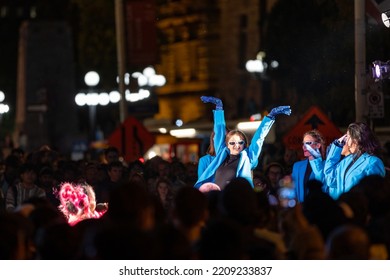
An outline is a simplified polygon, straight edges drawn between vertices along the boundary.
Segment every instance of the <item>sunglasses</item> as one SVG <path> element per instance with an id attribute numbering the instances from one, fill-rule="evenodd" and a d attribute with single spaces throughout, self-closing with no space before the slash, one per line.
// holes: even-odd
<path id="1" fill-rule="evenodd" d="M 237 144 L 242 145 L 244 145 L 245 141 L 241 141 L 235 142 L 231 141 L 233 142 L 228 142 L 229 145 L 233 146 Z"/>
<path id="2" fill-rule="evenodd" d="M 308 145 L 317 144 L 317 142 L 313 141 L 308 141 L 306 142 L 302 142 L 303 145 Z"/>

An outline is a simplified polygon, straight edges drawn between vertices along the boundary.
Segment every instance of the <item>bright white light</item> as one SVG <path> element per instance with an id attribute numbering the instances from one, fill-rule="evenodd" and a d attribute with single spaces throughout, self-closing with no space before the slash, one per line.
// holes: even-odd
<path id="1" fill-rule="evenodd" d="M 0 114 L 3 114 L 8 112 L 9 110 L 9 106 L 6 104 L 0 104 Z"/>
<path id="2" fill-rule="evenodd" d="M 165 128 L 160 128 L 158 129 L 160 133 L 164 134 L 167 133 L 167 129 Z"/>
<path id="3" fill-rule="evenodd" d="M 261 120 L 262 116 L 260 113 L 256 113 L 258 114 L 254 114 L 250 116 L 250 120 L 253 121 L 257 121 Z"/>
<path id="4" fill-rule="evenodd" d="M 87 97 L 85 93 L 78 93 L 75 97 L 75 101 L 78 106 L 82 106 L 86 105 L 87 101 Z"/>
<path id="5" fill-rule="evenodd" d="M 124 81 L 126 85 L 129 85 L 130 83 L 130 74 L 129 73 L 125 73 Z"/>
<path id="6" fill-rule="evenodd" d="M 150 67 L 148 67 L 143 70 L 143 73 L 137 72 L 133 73 L 132 76 L 133 78 L 137 79 L 138 84 L 140 87 L 147 86 L 161 86 L 165 85 L 166 81 L 166 78 L 162 75 L 156 75 L 154 68 Z"/>
<path id="7" fill-rule="evenodd" d="M 180 129 L 172 130 L 170 131 L 170 135 L 171 135 L 178 138 L 190 138 L 195 136 L 196 134 L 196 130 L 193 128 L 190 128 L 186 129 Z"/>
<path id="8" fill-rule="evenodd" d="M 183 125 L 183 121 L 180 119 L 178 119 L 175 121 L 175 125 L 179 127 L 181 127 Z"/>
<path id="9" fill-rule="evenodd" d="M 5 95 L 3 91 L 0 91 L 0 102 L 4 101 L 5 97 Z"/>
<path id="10" fill-rule="evenodd" d="M 110 99 L 108 93 L 103 92 L 98 95 L 98 101 L 99 105 L 105 106 L 109 104 L 110 103 Z"/>
<path id="11" fill-rule="evenodd" d="M 161 86 L 165 85 L 166 81 L 166 78 L 162 75 L 157 75 L 150 77 L 149 81 L 149 85 L 152 86 Z"/>
<path id="12" fill-rule="evenodd" d="M 99 94 L 97 93 L 90 93 L 88 94 L 87 95 L 87 105 L 90 106 L 94 106 L 98 105 L 99 101 Z"/>
<path id="13" fill-rule="evenodd" d="M 138 80 L 138 83 L 140 87 L 148 85 L 148 78 L 146 76 L 142 75 L 140 75 L 137 80 Z"/>
<path id="14" fill-rule="evenodd" d="M 94 71 L 90 71 L 85 75 L 84 80 L 87 86 L 95 86 L 99 83 L 100 79 L 99 74 L 96 72 Z"/>
<path id="15" fill-rule="evenodd" d="M 130 83 L 130 75 L 129 73 L 125 73 L 124 76 L 124 81 L 125 85 L 129 85 Z M 119 85 L 119 76 L 116 77 L 116 81 Z"/>
<path id="16" fill-rule="evenodd" d="M 147 67 L 143 70 L 143 74 L 147 77 L 151 77 L 156 75 L 156 73 L 154 69 L 155 68 L 150 67 Z"/>
<path id="17" fill-rule="evenodd" d="M 264 65 L 262 61 L 260 60 L 248 60 L 246 64 L 246 67 L 247 71 L 252 72 L 257 72 L 261 73 L 264 72 Z"/>
<path id="18" fill-rule="evenodd" d="M 157 154 L 153 151 L 149 151 L 147 156 L 148 158 L 149 159 L 150 159 L 156 156 Z"/>
<path id="19" fill-rule="evenodd" d="M 375 65 L 375 74 L 378 79 L 381 75 L 381 73 L 380 66 L 379 65 Z"/>
<path id="20" fill-rule="evenodd" d="M 128 90 L 126 90 L 126 100 L 131 102 L 135 102 L 149 97 L 150 96 L 150 92 L 147 90 L 140 89 L 139 92 L 133 93 L 132 93 Z"/>
<path id="21" fill-rule="evenodd" d="M 136 79 L 139 79 L 137 78 L 143 74 L 139 72 L 134 72 L 131 76 Z"/>
<path id="22" fill-rule="evenodd" d="M 388 28 L 390 27 L 390 20 L 386 13 L 382 13 L 381 16 L 382 20 L 384 25 Z"/>
<path id="23" fill-rule="evenodd" d="M 251 122 L 242 122 L 238 123 L 237 127 L 239 130 L 248 131 L 255 131 L 259 126 L 261 122 L 262 121 L 255 121 Z"/>
<path id="24" fill-rule="evenodd" d="M 271 62 L 271 68 L 275 69 L 279 67 L 279 65 L 278 61 L 274 60 L 272 61 Z"/>
<path id="25" fill-rule="evenodd" d="M 111 103 L 116 103 L 120 101 L 121 97 L 120 93 L 117 91 L 111 91 L 109 94 L 109 98 Z"/>

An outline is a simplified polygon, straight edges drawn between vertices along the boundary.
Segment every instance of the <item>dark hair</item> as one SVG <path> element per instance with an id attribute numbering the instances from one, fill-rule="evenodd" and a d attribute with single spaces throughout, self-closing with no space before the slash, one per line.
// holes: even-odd
<path id="1" fill-rule="evenodd" d="M 212 156 L 215 156 L 216 154 L 214 144 L 214 140 L 215 132 L 213 131 L 210 136 L 210 143 L 206 153 Z"/>
<path id="2" fill-rule="evenodd" d="M 356 122 L 349 125 L 347 130 L 352 140 L 356 141 L 357 147 L 357 156 L 359 156 L 364 153 L 367 153 L 371 155 L 378 154 L 380 150 L 380 146 L 379 142 L 367 124 L 360 122 Z"/>
<path id="3" fill-rule="evenodd" d="M 112 168 L 116 167 L 120 167 L 124 168 L 124 166 L 121 161 L 112 161 L 114 162 L 110 162 L 107 167 L 108 172 L 109 171 L 113 169 Z"/>
<path id="4" fill-rule="evenodd" d="M 158 188 L 160 183 L 164 183 L 168 185 L 168 191 L 169 195 L 173 195 L 173 185 L 172 181 L 165 177 L 158 177 L 158 178 L 154 184 L 155 190 L 156 195 L 158 192 Z"/>
<path id="5" fill-rule="evenodd" d="M 19 169 L 19 174 L 21 174 L 31 171 L 35 172 L 35 174 L 38 174 L 37 169 L 35 165 L 31 163 L 25 163 L 21 165 Z"/>
<path id="6" fill-rule="evenodd" d="M 179 189 L 174 199 L 174 206 L 175 212 L 178 218 L 182 224 L 186 227 L 190 227 L 196 225 L 200 220 L 204 218 L 204 214 L 208 209 L 208 203 L 205 194 L 201 193 L 198 189 L 190 187 L 184 187 Z"/>
<path id="7" fill-rule="evenodd" d="M 118 148 L 117 148 L 113 146 L 109 146 L 111 147 L 107 147 L 104 151 L 104 155 L 107 155 L 112 152 L 115 153 L 119 154 L 119 152 Z"/>
<path id="8" fill-rule="evenodd" d="M 283 166 L 283 165 L 278 162 L 273 162 L 269 163 L 266 167 L 266 168 L 264 173 L 267 177 L 270 169 L 270 168 L 276 166 L 274 167 L 279 167 L 282 173 L 282 177 L 285 173 L 285 170 Z"/>

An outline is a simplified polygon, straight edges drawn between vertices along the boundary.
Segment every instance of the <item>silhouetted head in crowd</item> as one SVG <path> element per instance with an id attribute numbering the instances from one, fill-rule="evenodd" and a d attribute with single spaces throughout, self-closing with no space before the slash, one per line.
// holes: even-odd
<path id="1" fill-rule="evenodd" d="M 347 220 L 343 211 L 337 202 L 334 200 L 327 194 L 322 191 L 322 183 L 316 180 L 309 180 L 307 184 L 309 192 L 302 206 L 303 213 L 310 223 L 317 225 L 321 232 L 325 240 L 329 233 L 335 228 L 346 222 Z"/>
<path id="2" fill-rule="evenodd" d="M 222 192 L 221 201 L 222 213 L 239 223 L 245 226 L 250 225 L 254 225 L 258 217 L 257 200 L 255 193 L 249 182 L 243 178 L 239 177 L 232 180 L 225 188 Z"/>
<path id="3" fill-rule="evenodd" d="M 366 260 L 370 259 L 370 241 L 368 236 L 365 230 L 359 226 L 348 224 L 336 228 L 331 232 L 327 240 L 326 245 L 326 253 L 328 259 L 337 260 Z"/>

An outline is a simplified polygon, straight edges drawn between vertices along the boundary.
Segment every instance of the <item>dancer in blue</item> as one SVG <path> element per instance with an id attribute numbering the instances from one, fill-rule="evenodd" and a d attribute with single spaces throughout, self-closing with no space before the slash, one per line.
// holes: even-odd
<path id="1" fill-rule="evenodd" d="M 221 149 L 225 140 L 226 130 L 226 124 L 224 115 L 223 104 L 219 98 L 206 96 L 202 96 L 201 99 L 204 103 L 212 103 L 216 105 L 216 107 L 213 111 L 214 124 L 213 131 L 210 137 L 210 144 L 208 148 L 207 153 L 199 159 L 198 166 L 198 178 L 200 177 L 209 165 L 219 151 L 216 149 Z M 214 177 L 210 178 L 210 183 L 214 183 Z"/>
<path id="2" fill-rule="evenodd" d="M 325 182 L 324 174 L 323 172 L 325 160 L 324 161 L 326 151 L 325 142 L 321 133 L 317 130 L 311 130 L 304 133 L 302 146 L 303 152 L 305 159 L 295 162 L 293 166 L 292 173 L 292 179 L 294 184 L 296 199 L 301 203 L 303 202 L 308 192 L 306 184 L 309 180 L 317 180 L 323 183 Z M 324 185 L 324 192 L 326 189 Z"/>
<path id="3" fill-rule="evenodd" d="M 291 111 L 290 106 L 280 106 L 271 110 L 268 116 L 264 117 L 252 138 L 251 144 L 249 144 L 246 136 L 241 130 L 232 130 L 227 133 L 224 141 L 218 146 L 216 142 L 215 143 L 216 157 L 212 159 L 207 167 L 202 174 L 198 177 L 198 181 L 195 183 L 195 187 L 199 188 L 206 183 L 213 182 L 218 185 L 221 190 L 234 178 L 239 177 L 245 178 L 253 187 L 252 170 L 257 166 L 263 143 L 275 120 L 276 116 L 281 114 L 290 115 Z"/>
<path id="4" fill-rule="evenodd" d="M 375 136 L 370 129 L 365 123 L 355 122 L 348 125 L 347 133 L 332 143 L 325 162 L 324 173 L 330 196 L 334 199 L 338 199 L 341 194 L 348 191 L 354 186 L 363 178 L 369 175 L 379 175 L 384 177 L 386 173 L 384 165 L 382 161 L 378 156 L 380 145 Z M 346 144 L 347 148 L 344 147 Z"/>

